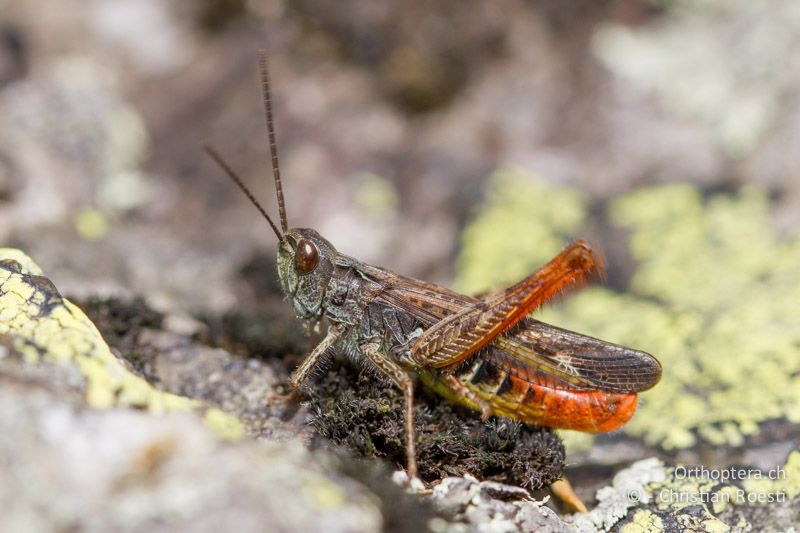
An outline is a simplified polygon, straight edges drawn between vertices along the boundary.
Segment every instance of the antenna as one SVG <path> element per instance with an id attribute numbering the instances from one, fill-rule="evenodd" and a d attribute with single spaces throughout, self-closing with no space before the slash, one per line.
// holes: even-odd
<path id="1" fill-rule="evenodd" d="M 271 157 L 271 161 L 277 197 L 281 227 L 282 231 L 286 232 L 288 228 L 286 212 L 279 167 L 275 132 L 274 128 L 272 112 L 271 96 L 268 69 L 268 61 L 266 49 L 262 49 L 258 51 L 259 63 L 266 120 Z"/>
<path id="2" fill-rule="evenodd" d="M 262 215 L 269 223 L 281 243 L 285 240 L 284 236 L 263 208 L 244 184 L 239 177 L 223 159 L 216 150 L 206 144 L 202 144 L 202 148 L 206 153 L 243 192 L 259 211 Z"/>

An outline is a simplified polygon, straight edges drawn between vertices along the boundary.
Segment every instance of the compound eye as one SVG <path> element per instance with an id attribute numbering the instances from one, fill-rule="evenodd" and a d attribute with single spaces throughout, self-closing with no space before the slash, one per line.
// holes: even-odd
<path id="1" fill-rule="evenodd" d="M 302 239 L 297 243 L 295 257 L 295 270 L 301 274 L 311 273 L 317 266 L 319 261 L 319 255 L 316 246 L 310 241 L 306 239 Z"/>

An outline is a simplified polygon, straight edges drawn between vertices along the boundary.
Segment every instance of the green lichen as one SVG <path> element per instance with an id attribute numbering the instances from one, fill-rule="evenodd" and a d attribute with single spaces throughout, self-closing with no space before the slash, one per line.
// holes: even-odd
<path id="1" fill-rule="evenodd" d="M 748 493 L 765 495 L 784 494 L 787 500 L 791 500 L 800 496 L 800 450 L 795 450 L 790 454 L 784 467 L 776 470 L 760 478 L 747 478 L 743 484 Z"/>
<path id="2" fill-rule="evenodd" d="M 395 188 L 391 182 L 377 175 L 368 173 L 365 173 L 359 176 L 359 185 L 354 198 L 355 204 L 365 213 L 374 217 L 384 217 L 389 216 L 395 213 L 399 202 L 397 192 Z"/>
<path id="3" fill-rule="evenodd" d="M 55 286 L 43 276 L 40 268 L 28 257 L 18 250 L 0 248 L 0 334 L 8 336 L 27 361 L 34 364 L 42 358 L 64 364 L 74 364 L 84 377 L 85 398 L 88 405 L 97 409 L 106 409 L 114 407 L 131 407 L 142 408 L 157 414 L 173 411 L 188 411 L 202 408 L 201 403 L 195 400 L 157 390 L 146 381 L 127 370 L 112 353 L 95 326 L 78 307 L 60 296 Z M 225 438 L 233 438 L 243 433 L 241 424 L 237 419 L 217 410 L 209 409 L 204 414 L 210 428 Z"/>
<path id="4" fill-rule="evenodd" d="M 641 509 L 635 512 L 632 521 L 624 526 L 621 530 L 622 533 L 656 533 L 664 531 L 663 521 L 656 515 L 648 510 Z"/>
<path id="5" fill-rule="evenodd" d="M 108 233 L 110 228 L 108 218 L 100 211 L 91 207 L 84 207 L 75 214 L 73 223 L 78 234 L 81 238 L 90 241 L 94 241 L 102 239 Z"/>
<path id="6" fill-rule="evenodd" d="M 458 263 L 457 288 L 468 292 L 479 292 L 519 280 L 520 272 L 529 272 L 546 262 L 561 249 L 566 241 L 577 234 L 585 221 L 586 205 L 584 198 L 577 192 L 570 189 L 549 186 L 520 170 L 509 169 L 495 174 L 489 182 L 487 192 L 487 207 L 481 211 L 477 221 L 465 228 Z"/>
<path id="7" fill-rule="evenodd" d="M 656 355 L 664 367 L 662 382 L 643 395 L 639 411 L 623 431 L 668 449 L 693 446 L 698 436 L 713 444 L 741 445 L 745 437 L 759 432 L 759 423 L 775 418 L 800 423 L 800 320 L 797 313 L 800 294 L 800 239 L 780 239 L 770 225 L 768 199 L 763 190 L 744 188 L 734 195 L 719 194 L 705 200 L 699 190 L 683 183 L 640 189 L 610 203 L 606 213 L 611 222 L 630 231 L 629 248 L 638 265 L 627 292 L 621 294 L 602 287 L 591 287 L 571 296 L 559 307 L 549 307 L 536 314 L 542 320 L 607 340 L 642 349 Z M 585 203 L 579 192 L 545 185 L 517 171 L 500 171 L 490 178 L 488 201 L 464 233 L 464 250 L 459 260 L 461 288 L 478 290 L 518 280 L 551 257 L 567 240 L 566 235 L 580 236 Z M 553 220 L 535 213 L 538 208 L 554 214 Z M 560 202 L 565 202 L 568 216 L 557 213 Z M 530 234 L 543 242 L 540 248 Z"/>
<path id="8" fill-rule="evenodd" d="M 303 492 L 306 498 L 315 502 L 320 509 L 329 510 L 341 508 L 346 502 L 347 498 L 341 487 L 333 483 L 327 482 L 320 482 L 307 485 L 303 487 Z"/>
<path id="9" fill-rule="evenodd" d="M 216 408 L 207 408 L 203 419 L 206 426 L 214 432 L 220 439 L 227 440 L 236 440 L 241 439 L 244 435 L 244 427 L 238 418 L 226 412 Z"/>

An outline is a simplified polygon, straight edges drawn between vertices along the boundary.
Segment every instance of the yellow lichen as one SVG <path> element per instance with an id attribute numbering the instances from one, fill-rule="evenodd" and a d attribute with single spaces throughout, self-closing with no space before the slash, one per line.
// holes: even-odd
<path id="1" fill-rule="evenodd" d="M 346 502 L 347 498 L 341 487 L 333 483 L 326 481 L 321 481 L 316 483 L 309 483 L 303 486 L 303 492 L 305 497 L 315 503 L 317 508 L 325 510 L 331 510 L 341 508 Z"/>
<path id="2" fill-rule="evenodd" d="M 0 260 L 3 260 L 17 263 L 20 267 L 22 272 L 33 275 L 42 275 L 42 272 L 39 266 L 29 257 L 23 252 L 19 250 L 11 248 L 0 248 Z"/>
<path id="3" fill-rule="evenodd" d="M 769 471 L 761 478 L 750 477 L 745 480 L 743 484 L 748 493 L 755 494 L 768 495 L 767 496 L 780 494 L 784 495 L 787 501 L 800 496 L 800 450 L 795 450 L 789 456 L 785 465 L 781 468 Z"/>
<path id="4" fill-rule="evenodd" d="M 84 239 L 92 241 L 101 239 L 109 232 L 109 222 L 106 216 L 100 210 L 90 207 L 84 207 L 77 212 L 74 218 L 74 226 L 79 236 Z"/>
<path id="5" fill-rule="evenodd" d="M 638 265 L 627 292 L 621 294 L 602 287 L 590 287 L 568 297 L 563 304 L 538 311 L 536 318 L 610 341 L 648 351 L 658 357 L 664 367 L 662 382 L 641 396 L 639 411 L 623 431 L 668 449 L 692 446 L 698 436 L 716 445 L 741 445 L 744 437 L 758 432 L 758 423 L 772 418 L 800 422 L 800 320 L 797 310 L 800 297 L 800 239 L 780 239 L 770 224 L 768 199 L 764 192 L 748 186 L 734 195 L 718 194 L 705 201 L 699 190 L 686 183 L 644 188 L 609 203 L 607 214 L 612 223 L 629 231 L 629 248 Z M 459 287 L 478 291 L 516 281 L 543 264 L 573 237 L 581 237 L 586 202 L 579 191 L 550 186 L 520 172 L 500 171 L 490 178 L 487 202 L 463 234 L 463 251 L 459 259 Z"/>
<path id="6" fill-rule="evenodd" d="M 360 184 L 356 192 L 354 199 L 356 205 L 366 213 L 373 216 L 378 217 L 386 216 L 395 213 L 399 201 L 397 192 L 391 182 L 379 176 L 373 174 L 365 173 L 360 176 Z"/>
<path id="7" fill-rule="evenodd" d="M 636 511 L 631 522 L 625 525 L 621 530 L 622 533 L 656 533 L 664 531 L 663 521 L 655 514 L 645 509 Z"/>
<path id="8" fill-rule="evenodd" d="M 458 263 L 457 289 L 469 292 L 477 292 L 493 288 L 499 284 L 510 283 L 518 280 L 522 273 L 529 272 L 547 261 L 560 250 L 569 238 L 576 235 L 584 222 L 586 206 L 581 194 L 566 188 L 555 188 L 547 185 L 520 170 L 504 170 L 496 173 L 489 182 L 487 194 L 487 207 L 482 210 L 477 220 L 465 228 Z"/>
<path id="9" fill-rule="evenodd" d="M 205 424 L 220 438 L 226 440 L 238 440 L 244 436 L 244 429 L 239 419 L 232 415 L 219 409 L 213 408 L 206 409 L 204 420 Z"/>

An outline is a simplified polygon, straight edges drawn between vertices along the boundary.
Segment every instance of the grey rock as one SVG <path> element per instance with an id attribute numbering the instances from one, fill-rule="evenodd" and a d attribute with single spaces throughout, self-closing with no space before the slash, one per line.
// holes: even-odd
<path id="1" fill-rule="evenodd" d="M 271 445 L 254 442 L 222 442 L 216 439 L 195 415 L 186 413 L 158 417 L 131 410 L 92 411 L 44 386 L 32 387 L 29 381 L 0 369 L 0 494 L 0 530 L 11 533 L 37 531 L 184 531 L 209 532 L 227 529 L 246 531 L 380 531 L 383 521 L 374 496 L 360 483 L 335 473 L 297 441 Z"/>
<path id="2" fill-rule="evenodd" d="M 437 507 L 453 518 L 452 523 L 447 526 L 453 529 L 446 529 L 442 521 L 434 521 L 430 526 L 436 531 L 519 532 L 526 531 L 564 532 L 574 531 L 573 527 L 563 522 L 554 511 L 545 506 L 543 502 L 532 500 L 525 490 L 489 481 L 480 482 L 471 476 L 445 478 L 435 487 L 430 497 Z M 507 498 L 512 495 L 516 496 L 515 501 L 505 501 L 496 497 Z"/>

